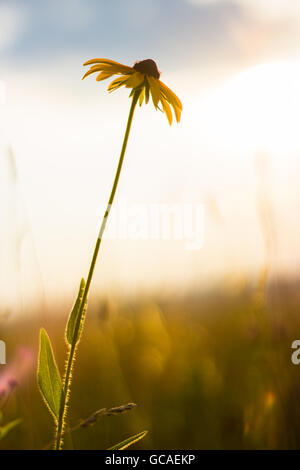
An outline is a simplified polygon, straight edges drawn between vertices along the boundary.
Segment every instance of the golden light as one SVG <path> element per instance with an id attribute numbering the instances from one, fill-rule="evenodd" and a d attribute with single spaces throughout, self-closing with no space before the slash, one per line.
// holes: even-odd
<path id="1" fill-rule="evenodd" d="M 300 62 L 296 61 L 260 65 L 244 71 L 221 87 L 217 91 L 210 95 L 206 102 L 206 117 L 220 145 L 224 148 L 235 151 L 242 150 L 248 151 L 262 148 L 270 152 L 292 152 L 300 149 L 299 119 L 300 115 Z"/>

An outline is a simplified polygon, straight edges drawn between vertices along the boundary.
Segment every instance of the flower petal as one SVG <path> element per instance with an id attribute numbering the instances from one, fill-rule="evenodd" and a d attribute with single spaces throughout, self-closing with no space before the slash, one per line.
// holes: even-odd
<path id="1" fill-rule="evenodd" d="M 111 60 L 102 58 L 95 58 L 97 59 L 92 59 L 87 61 L 83 64 L 84 66 L 92 64 L 105 64 L 117 67 L 120 72 L 125 74 L 128 73 L 132 72 L 135 70 L 133 68 Z"/>
<path id="2" fill-rule="evenodd" d="M 128 75 L 124 75 L 120 77 L 119 77 L 111 82 L 108 87 L 108 91 L 110 92 L 115 90 L 124 85 L 129 77 Z"/>
<path id="3" fill-rule="evenodd" d="M 107 64 L 100 64 L 92 66 L 84 76 L 83 79 L 89 75 L 95 72 L 99 72 L 102 71 L 111 75 L 117 74 L 121 74 L 124 72 L 122 72 L 114 66 Z"/>
<path id="4" fill-rule="evenodd" d="M 165 99 L 161 97 L 160 101 L 161 101 L 163 109 L 167 117 L 168 121 L 171 126 L 173 118 L 172 114 L 171 109 L 168 103 Z"/>
<path id="5" fill-rule="evenodd" d="M 100 64 L 97 66 L 93 66 L 95 67 L 99 67 L 99 70 L 103 70 L 104 71 L 109 72 L 112 74 L 129 74 L 127 75 L 134 73 L 134 71 L 133 70 L 129 70 L 129 72 L 127 72 L 120 68 L 116 65 L 106 64 Z"/>
<path id="6" fill-rule="evenodd" d="M 177 123 L 178 122 L 180 122 L 181 114 L 181 110 L 174 102 L 170 102 L 165 94 L 166 93 L 161 92 L 162 96 L 166 101 L 170 103 L 173 108 Z"/>
<path id="7" fill-rule="evenodd" d="M 148 83 L 147 78 L 145 78 L 146 85 L 145 86 L 145 103 L 148 104 L 149 100 L 149 93 L 150 87 Z"/>
<path id="8" fill-rule="evenodd" d="M 91 67 L 85 74 L 82 79 L 82 80 L 91 74 L 102 70 L 100 66 L 100 69 L 99 66 L 93 66 L 95 67 Z"/>
<path id="9" fill-rule="evenodd" d="M 176 120 L 179 124 L 181 117 L 181 108 L 180 110 L 177 106 L 173 105 L 174 112 L 175 114 Z"/>
<path id="10" fill-rule="evenodd" d="M 126 82 L 125 86 L 128 88 L 135 88 L 139 86 L 144 80 L 144 75 L 139 72 L 135 72 L 130 76 Z"/>
<path id="11" fill-rule="evenodd" d="M 148 81 L 150 86 L 150 90 L 154 106 L 155 106 L 156 110 L 160 99 L 160 84 L 158 80 L 151 76 L 147 76 Z"/>
<path id="12" fill-rule="evenodd" d="M 96 77 L 96 81 L 101 81 L 106 79 L 112 76 L 114 74 L 107 72 L 103 71 Z"/>
<path id="13" fill-rule="evenodd" d="M 145 87 L 143 87 L 140 93 L 139 98 L 139 105 L 142 106 L 145 96 Z"/>
<path id="14" fill-rule="evenodd" d="M 181 110 L 182 110 L 182 104 L 181 102 L 174 92 L 166 86 L 163 82 L 159 81 L 161 90 L 162 90 L 166 97 L 168 101 L 171 105 L 176 104 L 177 107 Z"/>

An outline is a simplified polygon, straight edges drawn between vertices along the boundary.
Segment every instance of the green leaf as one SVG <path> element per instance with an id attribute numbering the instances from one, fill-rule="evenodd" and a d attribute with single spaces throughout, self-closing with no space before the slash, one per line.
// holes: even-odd
<path id="1" fill-rule="evenodd" d="M 21 420 L 22 419 L 17 419 L 15 420 L 10 422 L 5 425 L 0 427 L 0 440 L 1 440 L 14 428 L 20 424 Z"/>
<path id="2" fill-rule="evenodd" d="M 144 431 L 132 436 L 108 449 L 109 450 L 124 450 L 142 439 L 147 435 L 148 431 Z"/>
<path id="3" fill-rule="evenodd" d="M 85 304 L 82 315 L 79 329 L 75 338 L 75 331 L 78 318 L 79 314 L 85 287 L 85 281 L 86 280 L 82 279 L 80 285 L 78 295 L 72 310 L 69 316 L 66 329 L 66 340 L 69 345 L 71 345 L 75 342 L 76 343 L 79 341 L 82 330 L 86 309 L 86 302 Z"/>
<path id="4" fill-rule="evenodd" d="M 45 330 L 41 328 L 40 335 L 40 345 L 38 369 L 38 384 L 43 398 L 52 415 L 56 421 L 58 419 L 60 410 L 61 402 L 63 394 L 63 389 L 61 379 L 55 360 L 50 340 Z"/>

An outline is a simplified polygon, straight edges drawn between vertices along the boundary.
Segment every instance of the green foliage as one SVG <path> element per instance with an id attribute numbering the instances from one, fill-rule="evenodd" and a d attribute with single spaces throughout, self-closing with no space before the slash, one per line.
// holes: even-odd
<path id="1" fill-rule="evenodd" d="M 50 340 L 45 330 L 41 328 L 40 335 L 40 346 L 38 368 L 38 385 L 43 398 L 46 404 L 54 418 L 55 422 L 58 420 L 60 411 L 61 403 L 63 395 L 63 390 L 61 378 L 56 364 Z"/>
<path id="2" fill-rule="evenodd" d="M 109 448 L 108 450 L 124 450 L 131 446 L 142 439 L 147 435 L 148 431 L 144 431 L 130 437 L 123 441 Z"/>
<path id="3" fill-rule="evenodd" d="M 86 285 L 84 279 L 81 279 L 78 295 L 73 308 L 69 316 L 65 331 L 65 338 L 69 347 L 69 351 L 66 368 L 62 398 L 59 410 L 59 414 L 57 417 L 57 426 L 55 438 L 55 449 L 58 450 L 62 449 L 63 438 L 64 434 L 64 429 L 66 422 L 67 407 L 72 377 L 72 370 L 75 358 L 75 351 L 81 335 L 84 323 L 87 305 L 86 300 L 83 305 L 83 300 L 85 293 Z"/>
<path id="4" fill-rule="evenodd" d="M 4 425 L 4 424 L 0 426 L 0 440 L 1 440 L 14 428 L 19 425 L 22 420 L 20 419 L 16 419 Z M 0 424 L 2 424 L 3 420 L 3 413 L 1 409 L 0 411 Z"/>
<path id="5" fill-rule="evenodd" d="M 85 281 L 86 280 L 82 279 L 80 285 L 78 295 L 72 310 L 69 316 L 66 329 L 66 341 L 71 347 L 73 343 L 77 344 L 80 339 L 81 334 L 83 326 L 86 310 L 87 305 L 85 304 L 82 315 L 80 320 L 80 324 L 77 333 L 76 328 L 77 323 L 85 287 Z"/>
<path id="6" fill-rule="evenodd" d="M 5 424 L 7 425 L 0 426 L 0 440 L 1 440 L 13 429 L 20 424 L 21 420 L 22 419 L 17 419 Z"/>

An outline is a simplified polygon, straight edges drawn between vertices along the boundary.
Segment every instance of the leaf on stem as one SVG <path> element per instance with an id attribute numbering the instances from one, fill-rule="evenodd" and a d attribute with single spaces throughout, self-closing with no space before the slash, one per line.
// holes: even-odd
<path id="1" fill-rule="evenodd" d="M 86 310 L 86 302 L 85 304 L 80 321 L 80 325 L 78 330 L 76 333 L 76 327 L 78 318 L 80 311 L 82 301 L 85 288 L 85 281 L 86 280 L 82 279 L 80 285 L 78 295 L 72 310 L 69 316 L 66 329 L 66 342 L 71 346 L 75 342 L 76 344 L 79 340 L 81 335 Z"/>
<path id="2" fill-rule="evenodd" d="M 59 417 L 60 409 L 63 393 L 62 381 L 55 360 L 50 340 L 45 330 L 41 328 L 40 335 L 40 346 L 38 366 L 38 383 L 40 391 L 45 402 L 56 422 Z"/>
<path id="3" fill-rule="evenodd" d="M 142 439 L 147 435 L 148 431 L 144 431 L 132 436 L 108 449 L 109 450 L 124 450 L 131 446 Z"/>
<path id="4" fill-rule="evenodd" d="M 21 420 L 22 419 L 17 419 L 15 420 L 10 422 L 5 425 L 0 427 L 0 440 L 1 440 L 14 428 L 20 424 Z"/>

